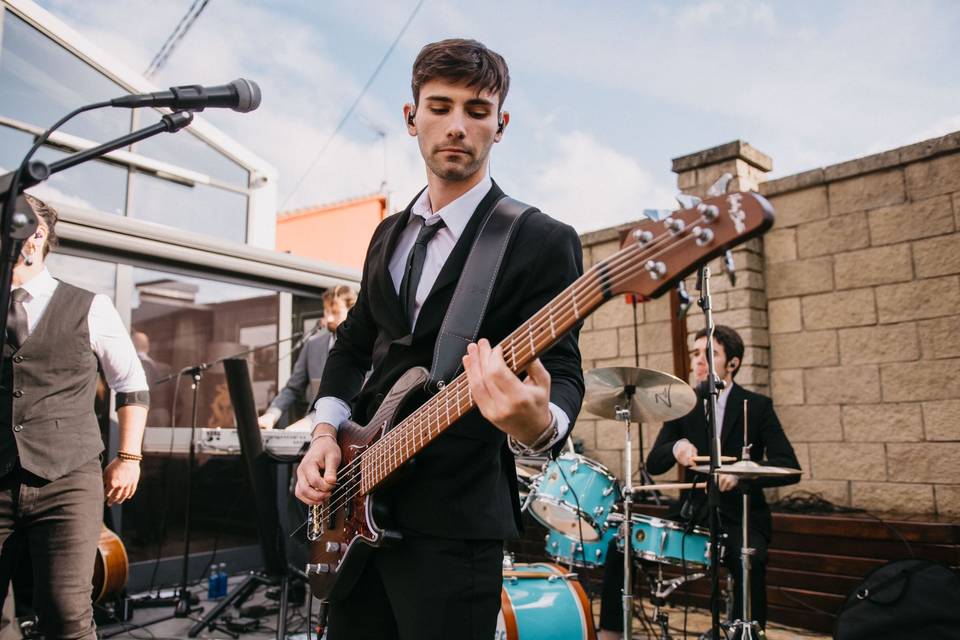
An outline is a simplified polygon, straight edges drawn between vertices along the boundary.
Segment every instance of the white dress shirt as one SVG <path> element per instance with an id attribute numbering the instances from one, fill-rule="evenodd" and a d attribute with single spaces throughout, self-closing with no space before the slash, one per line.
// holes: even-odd
<path id="1" fill-rule="evenodd" d="M 719 395 L 717 401 L 717 427 L 720 431 L 722 436 L 723 422 L 725 414 L 725 409 L 733 384 L 726 385 Z M 683 438 L 674 443 L 672 450 L 676 459 L 677 446 L 685 442 L 689 443 L 689 439 Z M 704 400 L 705 415 L 709 413 L 709 408 L 707 405 L 708 400 Z M 709 424 L 704 426 L 709 431 Z M 711 435 L 708 432 L 708 437 Z"/>
<path id="2" fill-rule="evenodd" d="M 477 207 L 492 187 L 492 179 L 487 175 L 474 187 L 438 211 L 433 212 L 428 189 L 424 190 L 411 207 L 411 215 L 407 226 L 401 233 L 388 264 L 395 290 L 399 294 L 408 255 L 415 242 L 421 226 L 420 218 L 427 224 L 434 224 L 441 218 L 445 224 L 428 243 L 422 274 L 418 285 L 413 316 L 414 327 L 421 308 L 444 264 L 451 253 Z M 328 396 L 317 400 L 314 410 L 313 424 L 326 423 L 337 426 L 350 417 L 351 413 L 348 405 L 338 398 Z M 569 431 L 570 419 L 560 407 L 550 402 L 549 408 L 557 423 L 557 434 L 544 448 L 550 448 Z"/>
<path id="3" fill-rule="evenodd" d="M 139 360 L 128 331 L 109 297 L 96 293 L 88 313 L 88 328 L 91 348 L 98 358 L 108 383 L 113 391 L 123 393 L 148 390 L 148 386 L 143 368 Z M 23 303 L 27 317 L 29 334 L 33 332 L 49 303 L 59 283 L 46 268 L 22 286 L 31 297 Z"/>

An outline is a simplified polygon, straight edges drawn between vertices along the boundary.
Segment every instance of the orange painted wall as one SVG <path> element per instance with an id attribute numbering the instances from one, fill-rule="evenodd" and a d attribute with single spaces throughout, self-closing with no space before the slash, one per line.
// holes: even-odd
<path id="1" fill-rule="evenodd" d="M 381 194 L 342 203 L 281 214 L 277 221 L 276 246 L 277 250 L 357 269 L 362 269 L 364 257 L 371 237 L 376 227 L 386 214 L 386 199 Z"/>

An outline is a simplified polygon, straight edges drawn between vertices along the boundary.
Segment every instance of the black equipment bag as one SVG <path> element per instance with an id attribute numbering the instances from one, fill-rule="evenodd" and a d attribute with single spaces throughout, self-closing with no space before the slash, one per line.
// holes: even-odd
<path id="1" fill-rule="evenodd" d="M 872 571 L 847 598 L 837 619 L 834 635 L 835 640 L 905 640 L 920 638 L 927 640 L 960 638 L 960 574 L 945 565 L 921 559 L 904 559 L 890 562 Z"/>

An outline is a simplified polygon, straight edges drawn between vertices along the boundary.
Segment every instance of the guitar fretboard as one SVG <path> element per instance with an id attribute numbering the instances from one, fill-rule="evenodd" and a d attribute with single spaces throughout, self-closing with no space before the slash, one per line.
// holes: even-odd
<path id="1" fill-rule="evenodd" d="M 374 444 L 362 455 L 361 470 L 361 492 L 365 494 L 373 490 L 384 480 L 475 406 L 465 372 L 461 373 L 433 397 Z M 505 361 L 509 368 L 518 375 L 526 369 L 532 361 L 554 344 L 579 322 L 603 303 L 610 295 L 607 274 L 612 258 L 594 266 L 500 343 Z M 618 257 L 628 249 L 613 256 Z"/>

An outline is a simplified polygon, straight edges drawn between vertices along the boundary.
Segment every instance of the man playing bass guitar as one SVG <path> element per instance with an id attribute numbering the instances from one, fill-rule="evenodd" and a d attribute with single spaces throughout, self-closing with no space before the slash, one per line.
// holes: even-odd
<path id="1" fill-rule="evenodd" d="M 563 444 L 579 411 L 584 389 L 577 338 L 580 324 L 528 367 L 526 378 L 517 377 L 507 365 L 499 348 L 492 348 L 582 274 L 582 250 L 575 230 L 532 208 L 520 216 L 505 252 L 476 341 L 462 359 L 476 407 L 419 452 L 396 481 L 378 491 L 403 539 L 395 545 L 375 548 L 350 592 L 332 600 L 328 620 L 328 639 L 492 639 L 500 606 L 503 540 L 517 535 L 520 527 L 515 469 L 510 449 L 539 453 Z M 489 150 L 503 137 L 510 115 L 502 109 L 509 87 L 509 73 L 503 57 L 473 40 L 446 40 L 424 46 L 413 65 L 413 102 L 403 108 L 408 133 L 416 138 L 426 168 L 427 185 L 402 212 L 385 219 L 375 231 L 367 252 L 358 300 L 339 329 L 325 368 L 315 409 L 313 440 L 298 470 L 297 496 L 311 506 L 328 499 L 337 485 L 342 452 L 337 440 L 338 426 L 348 419 L 362 424 L 371 419 L 396 381 L 412 367 L 431 368 L 437 336 L 480 224 L 504 194 L 489 176 Z"/>

